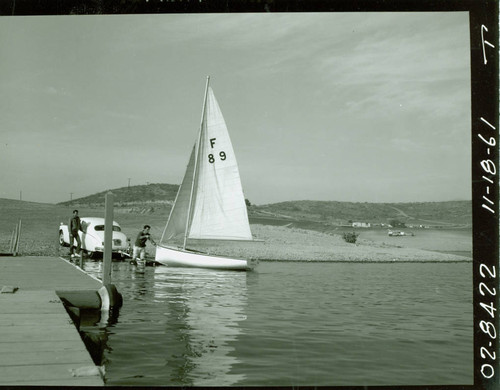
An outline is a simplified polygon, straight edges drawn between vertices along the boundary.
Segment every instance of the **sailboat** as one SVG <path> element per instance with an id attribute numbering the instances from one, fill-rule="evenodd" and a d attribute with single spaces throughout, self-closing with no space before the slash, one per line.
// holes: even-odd
<path id="1" fill-rule="evenodd" d="M 251 270 L 255 264 L 248 260 L 228 258 L 189 249 L 186 246 L 189 239 L 204 240 L 235 240 L 252 241 L 252 236 L 237 163 L 224 119 L 212 89 L 209 85 L 210 77 L 207 77 L 200 128 L 196 141 L 192 150 L 185 174 L 177 194 L 160 242 L 157 246 L 155 260 L 160 263 L 168 266 L 236 270 Z"/>

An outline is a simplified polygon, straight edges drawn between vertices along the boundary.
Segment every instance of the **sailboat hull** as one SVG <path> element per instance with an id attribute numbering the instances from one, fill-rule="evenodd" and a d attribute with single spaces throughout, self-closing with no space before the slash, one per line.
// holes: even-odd
<path id="1" fill-rule="evenodd" d="M 254 265 L 252 262 L 241 259 L 233 259 L 220 256 L 214 256 L 199 252 L 194 252 L 186 250 L 176 249 L 158 245 L 156 248 L 156 252 L 155 261 L 164 265 L 172 267 L 189 267 L 213 269 L 226 270 L 239 270 L 244 271 L 252 269 Z"/>

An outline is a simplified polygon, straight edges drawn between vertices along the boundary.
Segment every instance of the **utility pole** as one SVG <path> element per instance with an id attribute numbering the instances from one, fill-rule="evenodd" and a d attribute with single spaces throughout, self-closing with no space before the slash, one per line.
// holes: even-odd
<path id="1" fill-rule="evenodd" d="M 131 178 L 128 178 L 128 188 L 130 188 L 130 184 Z"/>
<path id="2" fill-rule="evenodd" d="M 71 191 L 70 196 L 70 201 L 72 201 L 72 197 L 73 193 Z"/>
<path id="3" fill-rule="evenodd" d="M 20 199 L 22 202 L 22 189 L 20 192 Z"/>

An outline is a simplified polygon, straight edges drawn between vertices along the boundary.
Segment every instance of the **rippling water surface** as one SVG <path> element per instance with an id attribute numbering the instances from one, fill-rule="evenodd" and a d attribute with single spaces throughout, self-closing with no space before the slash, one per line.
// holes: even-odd
<path id="1" fill-rule="evenodd" d="M 104 326 L 87 327 L 85 331 L 101 335 L 105 343 L 102 364 L 106 366 L 106 385 L 167 386 L 197 386 L 404 385 L 473 384 L 472 263 L 333 263 L 261 262 L 255 272 L 242 272 L 156 267 L 139 268 L 127 263 L 113 263 L 113 282 L 125 300 L 117 319 Z M 101 262 L 87 262 L 84 267 L 87 272 L 100 276 Z"/>

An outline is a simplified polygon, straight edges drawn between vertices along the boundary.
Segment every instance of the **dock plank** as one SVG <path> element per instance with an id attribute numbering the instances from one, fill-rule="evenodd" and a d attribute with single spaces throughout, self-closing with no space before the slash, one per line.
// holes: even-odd
<path id="1" fill-rule="evenodd" d="M 53 386 L 103 386 L 104 380 L 100 374 L 96 374 L 95 365 L 80 336 L 79 332 L 73 323 L 56 291 L 89 290 L 98 290 L 102 284 L 62 258 L 40 257 L 0 257 L 0 286 L 11 286 L 19 288 L 14 292 L 0 294 L 0 377 L 0 386 L 8 385 Z M 74 376 L 74 369 L 90 369 L 86 376 Z"/>
<path id="2" fill-rule="evenodd" d="M 17 342 L 13 343 L 5 342 L 1 344 L 1 348 L 2 354 L 28 353 L 47 352 L 58 352 L 65 355 L 66 351 L 76 350 L 81 348 L 81 340 L 73 340 L 69 341 L 65 340 L 52 340 L 50 341 L 40 341 L 36 343 L 28 342 Z"/>
<path id="3" fill-rule="evenodd" d="M 30 326 L 35 321 L 37 321 L 37 318 L 34 314 L 36 313 L 8 313 L 4 312 L 0 318 L 0 326 L 15 326 L 19 327 L 26 326 Z M 46 325 L 57 324 L 69 320 L 67 313 L 50 313 L 50 315 L 47 315 L 45 321 Z"/>
<path id="4" fill-rule="evenodd" d="M 46 384 L 56 383 L 68 385 L 80 385 L 84 384 L 94 386 L 103 386 L 103 381 L 100 375 L 84 376 L 73 376 L 71 370 L 83 367 L 73 364 L 45 364 L 41 365 L 30 365 L 14 366 L 0 367 L 0 376 L 3 385 L 18 385 L 25 384 L 38 385 L 42 382 Z"/>
<path id="5" fill-rule="evenodd" d="M 0 356 L 0 367 L 7 367 L 31 365 L 38 365 L 43 358 L 44 365 L 61 364 L 71 364 L 77 367 L 92 365 L 93 367 L 93 362 L 89 358 L 88 352 L 80 349 L 78 350 L 72 350 L 66 349 L 62 351 L 58 350 L 48 350 L 34 351 L 26 349 L 8 353 L 8 355 L 4 353 Z"/>
<path id="6" fill-rule="evenodd" d="M 48 290 L 52 291 L 57 290 L 66 290 L 97 289 L 101 286 L 101 282 L 92 278 L 73 264 L 61 258 L 47 257 L 0 257 L 0 286 L 14 286 L 26 290 L 39 291 Z"/>
<path id="7" fill-rule="evenodd" d="M 14 326 L 6 327 L 1 327 L 0 331 L 4 333 L 0 337 L 0 345 L 5 342 L 9 343 L 16 342 L 24 342 L 28 341 L 32 343 L 45 340 L 48 341 L 54 341 L 58 340 L 65 341 L 70 341 L 75 339 L 75 332 L 67 326 L 73 327 L 76 332 L 76 336 L 80 337 L 78 332 L 73 325 L 64 326 L 60 325 L 56 326 L 51 326 L 47 329 L 43 321 L 28 329 L 26 327 L 20 328 Z"/>

